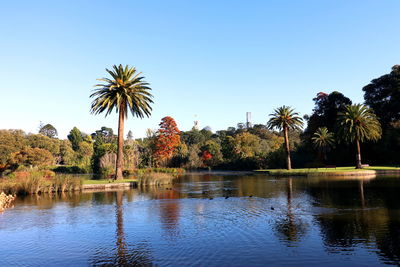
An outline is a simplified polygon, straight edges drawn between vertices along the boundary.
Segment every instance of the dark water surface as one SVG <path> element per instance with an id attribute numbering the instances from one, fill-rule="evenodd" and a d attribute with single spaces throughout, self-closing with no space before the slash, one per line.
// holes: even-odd
<path id="1" fill-rule="evenodd" d="M 368 266 L 389 264 L 400 265 L 400 178 L 388 177 L 368 179 L 322 178 L 273 178 L 262 175 L 225 175 L 193 174 L 184 176 L 171 189 L 161 188 L 134 189 L 123 191 L 32 196 L 17 200 L 14 207 L 0 214 L 0 266 L 16 266 L 20 265 L 39 266 L 123 265 L 194 266 L 250 266 L 283 265 Z"/>

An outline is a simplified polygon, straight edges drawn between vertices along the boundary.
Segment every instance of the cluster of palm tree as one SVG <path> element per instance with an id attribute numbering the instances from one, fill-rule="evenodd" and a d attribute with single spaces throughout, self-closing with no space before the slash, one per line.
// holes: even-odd
<path id="1" fill-rule="evenodd" d="M 133 67 L 119 65 L 119 66 L 114 65 L 112 70 L 106 69 L 111 78 L 104 78 L 98 79 L 102 84 L 95 85 L 95 91 L 89 96 L 94 98 L 91 107 L 91 112 L 95 114 L 106 112 L 105 116 L 109 115 L 114 109 L 119 113 L 118 130 L 118 147 L 115 179 L 123 179 L 122 170 L 123 162 L 124 126 L 124 122 L 128 115 L 129 111 L 134 116 L 141 118 L 150 116 L 151 112 L 152 95 L 148 83 L 144 81 L 144 77 Z M 363 105 L 359 104 L 357 105 L 349 105 L 345 107 L 344 111 L 338 114 L 338 135 L 340 139 L 346 142 L 355 143 L 357 147 L 357 160 L 356 168 L 362 168 L 361 160 L 360 143 L 369 140 L 378 140 L 381 135 L 381 126 L 373 110 Z M 289 130 L 300 130 L 303 125 L 303 120 L 291 107 L 283 106 L 274 110 L 267 124 L 268 128 L 283 131 L 284 136 L 287 166 L 287 170 L 291 170 L 291 162 L 289 138 Z M 334 134 L 329 132 L 325 126 L 317 130 L 312 138 L 315 147 L 318 148 L 325 157 L 330 148 L 334 146 L 335 141 Z"/>
<path id="2" fill-rule="evenodd" d="M 358 169 L 362 168 L 360 143 L 367 141 L 375 141 L 379 139 L 382 133 L 381 126 L 376 115 L 372 109 L 362 104 L 357 104 L 355 105 L 349 105 L 345 106 L 343 111 L 338 113 L 338 122 L 337 120 L 338 129 L 337 136 L 339 141 L 343 141 L 349 143 L 355 143 L 357 148 L 356 161 L 356 168 Z M 300 129 L 303 124 L 302 120 L 292 108 L 285 106 L 283 106 L 274 110 L 274 113 L 270 114 L 271 117 L 267 124 L 270 129 L 277 129 L 284 132 L 285 147 L 287 158 L 287 169 L 291 170 L 291 163 L 288 131 L 292 129 L 293 130 Z M 333 133 L 329 132 L 326 127 L 319 127 L 312 137 L 313 144 L 318 149 L 326 160 L 326 154 L 335 144 L 335 138 Z"/>

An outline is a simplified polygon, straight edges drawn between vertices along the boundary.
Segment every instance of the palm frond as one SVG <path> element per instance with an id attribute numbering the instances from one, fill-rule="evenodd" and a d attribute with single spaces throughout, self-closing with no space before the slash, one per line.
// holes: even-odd
<path id="1" fill-rule="evenodd" d="M 381 126 L 378 119 L 373 110 L 366 106 L 361 104 L 354 105 L 346 105 L 343 111 L 338 113 L 338 123 L 339 129 L 338 133 L 342 140 L 346 142 L 353 142 L 357 140 L 363 142 L 367 140 L 376 141 L 380 139 L 382 132 Z"/>
<path id="2" fill-rule="evenodd" d="M 334 134 L 328 131 L 329 130 L 325 127 L 319 127 L 311 139 L 313 141 L 314 147 L 315 147 L 321 150 L 326 151 L 330 148 L 334 146 L 335 142 Z"/>
<path id="3" fill-rule="evenodd" d="M 291 107 L 286 106 L 282 106 L 280 107 L 275 109 L 273 113 L 268 115 L 271 117 L 267 123 L 267 127 L 271 129 L 277 129 L 280 131 L 286 128 L 293 130 L 299 130 L 301 129 L 303 125 L 303 121 L 301 117 L 298 116 L 300 115 L 291 108 Z"/>

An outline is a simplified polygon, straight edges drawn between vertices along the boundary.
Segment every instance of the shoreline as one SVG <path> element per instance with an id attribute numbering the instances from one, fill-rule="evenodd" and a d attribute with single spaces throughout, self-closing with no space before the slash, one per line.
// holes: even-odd
<path id="1" fill-rule="evenodd" d="M 278 171 L 264 170 L 254 171 L 257 173 L 264 173 L 270 176 L 286 177 L 291 176 L 315 177 L 318 176 L 332 176 L 339 177 L 337 176 L 346 177 L 373 177 L 389 175 L 400 176 L 400 169 L 396 170 L 371 170 L 337 171 L 295 171 L 297 170 L 289 171 Z"/>
<path id="2" fill-rule="evenodd" d="M 133 188 L 138 186 L 138 182 L 134 182 L 132 181 L 130 182 L 118 182 L 99 184 L 83 184 L 81 188 L 81 191 L 90 190 L 104 190 L 118 188 Z"/>

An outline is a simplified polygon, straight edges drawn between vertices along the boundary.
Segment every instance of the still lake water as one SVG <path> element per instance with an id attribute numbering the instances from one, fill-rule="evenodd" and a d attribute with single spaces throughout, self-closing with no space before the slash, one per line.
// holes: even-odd
<path id="1" fill-rule="evenodd" d="M 32 196 L 17 200 L 13 208 L 0 214 L 0 266 L 72 266 L 103 265 L 214 266 L 317 265 L 334 266 L 340 265 L 367 266 L 391 264 L 400 265 L 400 178 L 384 177 L 368 179 L 324 178 L 274 178 L 263 175 L 189 174 L 179 179 L 170 189 L 165 187 L 106 192 Z"/>

